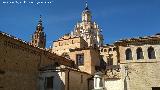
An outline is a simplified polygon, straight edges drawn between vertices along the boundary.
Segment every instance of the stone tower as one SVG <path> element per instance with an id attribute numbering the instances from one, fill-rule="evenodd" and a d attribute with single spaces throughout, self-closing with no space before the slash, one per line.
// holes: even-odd
<path id="1" fill-rule="evenodd" d="M 45 48 L 46 42 L 46 35 L 43 31 L 44 27 L 42 25 L 42 18 L 40 15 L 40 20 L 39 18 L 38 24 L 36 28 L 36 30 L 32 36 L 32 39 L 31 44 L 36 47 L 43 48 Z"/>
<path id="2" fill-rule="evenodd" d="M 101 30 L 97 24 L 95 23 L 97 22 L 93 22 L 92 19 L 91 11 L 90 11 L 87 3 L 86 1 L 86 5 L 85 8 L 82 13 L 82 21 L 77 23 L 75 26 L 74 30 L 71 34 L 71 35 L 78 36 L 82 37 L 88 44 L 88 46 L 97 47 L 99 47 L 103 45 L 103 35 L 101 34 Z"/>

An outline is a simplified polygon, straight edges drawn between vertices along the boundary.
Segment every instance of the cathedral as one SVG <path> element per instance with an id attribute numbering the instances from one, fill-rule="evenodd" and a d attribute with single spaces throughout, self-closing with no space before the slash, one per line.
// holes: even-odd
<path id="1" fill-rule="evenodd" d="M 160 90 L 160 51 L 160 34 L 158 33 L 154 35 L 135 38 L 130 38 L 116 41 L 112 44 L 104 44 L 103 41 L 104 40 L 102 31 L 100 27 L 96 22 L 92 20 L 92 14 L 87 2 L 82 12 L 81 17 L 81 22 L 78 22 L 74 27 L 72 32 L 68 34 L 64 34 L 63 36 L 56 40 L 54 40 L 51 48 L 46 48 L 46 34 L 45 34 L 42 20 L 42 16 L 40 16 L 36 29 L 32 36 L 32 40 L 29 42 L 24 41 L 9 34 L 5 33 L 1 31 L 0 34 L 0 90 Z"/>

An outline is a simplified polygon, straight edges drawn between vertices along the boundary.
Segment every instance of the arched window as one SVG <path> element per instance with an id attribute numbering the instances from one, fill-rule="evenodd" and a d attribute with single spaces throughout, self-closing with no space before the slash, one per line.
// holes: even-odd
<path id="1" fill-rule="evenodd" d="M 127 49 L 125 53 L 126 55 L 126 60 L 132 60 L 132 53 L 131 49 Z"/>
<path id="2" fill-rule="evenodd" d="M 101 52 L 103 52 L 103 49 L 101 49 Z"/>
<path id="3" fill-rule="evenodd" d="M 114 46 L 113 51 L 116 51 L 116 48 Z"/>
<path id="4" fill-rule="evenodd" d="M 136 51 L 137 55 L 137 59 L 144 59 L 143 54 L 143 52 L 141 48 L 138 48 Z"/>
<path id="5" fill-rule="evenodd" d="M 73 40 L 72 39 L 72 44 L 74 44 Z"/>
<path id="6" fill-rule="evenodd" d="M 149 47 L 148 50 L 148 58 L 151 59 L 155 59 L 156 57 L 155 56 L 155 52 L 153 47 Z"/>
<path id="7" fill-rule="evenodd" d="M 109 48 L 109 51 L 112 51 L 112 48 Z"/>
<path id="8" fill-rule="evenodd" d="M 107 52 L 106 48 L 105 50 L 104 48 L 104 52 Z"/>

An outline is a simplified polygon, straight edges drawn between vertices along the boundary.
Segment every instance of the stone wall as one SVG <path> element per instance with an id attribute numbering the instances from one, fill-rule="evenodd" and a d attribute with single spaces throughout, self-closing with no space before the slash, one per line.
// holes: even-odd
<path id="1" fill-rule="evenodd" d="M 14 48 L 14 46 L 10 44 L 17 43 L 15 44 L 20 44 L 19 42 L 15 42 L 14 40 L 3 37 L 1 37 L 0 44 L 0 70 L 5 72 L 2 74 L 0 74 L 0 87 L 4 90 L 36 90 L 37 88 L 37 83 L 36 83 L 38 72 L 38 66 L 40 63 L 40 56 L 37 54 L 33 54 L 22 49 Z M 9 42 L 11 43 L 5 43 L 5 41 Z"/>
<path id="2" fill-rule="evenodd" d="M 142 44 L 130 43 L 132 44 L 125 44 L 117 45 L 117 50 L 118 48 L 117 54 L 117 58 L 120 62 L 119 63 L 120 67 L 120 71 L 121 77 L 118 79 L 113 78 L 105 80 L 105 88 L 107 88 L 107 90 L 152 90 L 152 87 L 160 87 L 160 71 L 160 66 L 159 68 L 160 62 L 160 56 L 159 52 L 160 48 L 160 45 L 156 44 L 149 43 L 145 44 L 140 43 Z M 150 47 L 154 48 L 155 54 L 156 59 L 149 59 L 148 54 L 148 48 Z M 131 57 L 133 58 L 130 60 L 126 60 L 126 51 L 127 49 L 131 49 L 132 53 Z M 140 48 L 141 48 L 143 53 L 143 57 L 145 57 L 141 59 L 137 59 L 137 49 Z M 109 68 L 112 69 L 112 68 L 113 67 Z"/>
<path id="3" fill-rule="evenodd" d="M 159 79 L 160 75 L 160 66 L 159 68 L 160 62 L 158 61 L 155 61 L 151 62 L 132 62 L 124 64 L 119 65 L 121 66 L 120 72 L 121 76 L 119 79 L 111 78 L 109 79 L 105 79 L 105 88 L 108 90 L 152 90 L 152 87 L 160 87 L 160 77 Z"/>
<path id="4" fill-rule="evenodd" d="M 40 49 L 32 46 L 23 41 L 12 36 L 12 37 L 3 33 L 0 33 L 0 89 L 7 90 L 35 90 L 39 87 L 37 86 L 38 74 L 39 74 L 38 71 L 39 67 L 49 64 L 52 64 L 56 62 L 60 64 L 68 66 L 72 66 L 73 65 L 72 61 L 67 60 L 64 58 L 60 57 L 45 50 Z"/>
<path id="5" fill-rule="evenodd" d="M 160 62 L 154 61 L 156 62 L 152 61 L 154 62 L 147 62 L 143 63 L 145 62 L 141 63 L 140 62 L 134 63 L 129 63 L 121 66 L 123 67 L 127 67 L 127 68 L 126 72 L 124 73 L 123 77 L 124 79 L 126 75 L 128 79 L 126 82 L 127 90 L 152 90 L 152 87 L 160 87 L 160 77 L 159 79 L 160 75 L 160 66 L 159 68 Z M 128 73 L 128 75 L 125 74 L 126 73 Z"/>
<path id="6" fill-rule="evenodd" d="M 152 90 L 152 87 L 160 87 L 160 71 L 160 66 L 159 68 L 160 62 L 160 56 L 159 52 L 160 48 L 160 45 L 156 44 L 151 44 L 147 43 L 149 44 L 134 45 L 122 46 L 117 47 L 119 48 L 119 57 L 118 59 L 120 60 L 121 70 L 122 75 L 121 79 L 125 81 L 124 83 L 124 87 L 126 87 L 126 90 Z M 149 59 L 148 54 L 147 48 L 152 47 L 154 48 L 156 58 L 154 59 Z M 136 52 L 137 48 L 142 48 L 144 58 L 142 59 L 137 59 L 137 54 Z M 130 48 L 132 52 L 132 60 L 126 60 L 126 56 L 125 51 L 129 48 Z"/>

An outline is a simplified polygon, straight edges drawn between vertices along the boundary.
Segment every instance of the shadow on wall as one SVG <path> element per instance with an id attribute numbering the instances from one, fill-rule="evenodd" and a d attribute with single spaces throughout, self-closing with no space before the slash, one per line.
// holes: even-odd
<path id="1" fill-rule="evenodd" d="M 105 61 L 101 55 L 100 60 L 100 66 L 102 70 L 105 70 L 106 68 L 107 63 Z"/>

